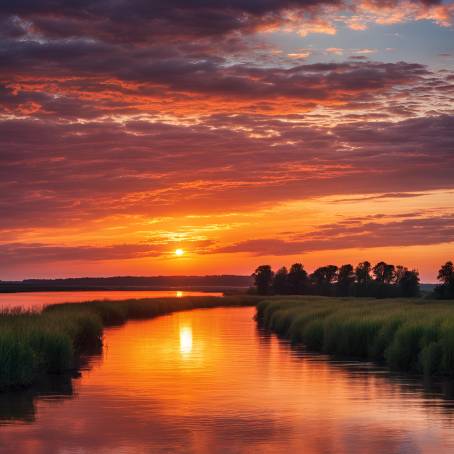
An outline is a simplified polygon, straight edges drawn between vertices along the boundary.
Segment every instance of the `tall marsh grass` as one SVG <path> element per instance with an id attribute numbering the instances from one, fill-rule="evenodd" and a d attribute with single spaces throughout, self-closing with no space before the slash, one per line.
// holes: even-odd
<path id="1" fill-rule="evenodd" d="M 232 296 L 228 297 L 195 297 L 109 301 L 98 301 L 50 305 L 41 312 L 14 310 L 0 312 L 0 390 L 31 385 L 41 374 L 62 373 L 76 369 L 80 355 L 94 350 L 102 345 L 103 327 L 125 323 L 129 319 L 142 319 L 184 310 L 225 306 L 243 306 L 254 305 L 258 300 L 256 296 Z"/>
<path id="2" fill-rule="evenodd" d="M 445 302 L 414 299 L 398 299 L 388 300 L 314 297 L 283 298 L 264 300 L 257 304 L 257 319 L 263 326 L 292 341 L 306 345 L 309 349 L 335 355 L 354 357 L 384 362 L 392 369 L 431 375 L 435 374 L 454 375 L 454 302 Z"/>

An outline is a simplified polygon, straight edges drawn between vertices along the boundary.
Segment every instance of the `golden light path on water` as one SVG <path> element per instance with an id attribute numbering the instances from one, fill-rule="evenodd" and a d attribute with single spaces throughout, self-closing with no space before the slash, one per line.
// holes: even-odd
<path id="1" fill-rule="evenodd" d="M 36 391 L 0 397 L 0 452 L 44 454 L 52 452 L 197 453 L 248 454 L 252 452 L 271 454 L 290 452 L 309 454 L 446 454 L 454 452 L 454 402 L 451 397 L 452 383 L 444 383 L 444 398 L 439 389 L 416 378 L 396 376 L 362 363 L 328 361 L 326 357 L 306 353 L 260 331 L 253 320 L 254 308 L 220 308 L 183 312 L 144 321 L 132 321 L 123 326 L 106 329 L 104 354 L 92 357 L 79 379 L 74 380 L 73 387 L 54 378 L 40 393 Z"/>
<path id="2" fill-rule="evenodd" d="M 180 329 L 180 351 L 183 356 L 188 356 L 192 351 L 192 327 L 190 326 L 181 326 Z"/>

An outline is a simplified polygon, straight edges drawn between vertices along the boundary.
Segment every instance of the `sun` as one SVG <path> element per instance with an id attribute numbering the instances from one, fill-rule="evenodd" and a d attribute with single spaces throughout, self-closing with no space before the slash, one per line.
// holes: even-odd
<path id="1" fill-rule="evenodd" d="M 185 253 L 183 249 L 179 248 L 175 250 L 175 255 L 180 257 L 181 256 L 185 255 L 183 254 Z"/>

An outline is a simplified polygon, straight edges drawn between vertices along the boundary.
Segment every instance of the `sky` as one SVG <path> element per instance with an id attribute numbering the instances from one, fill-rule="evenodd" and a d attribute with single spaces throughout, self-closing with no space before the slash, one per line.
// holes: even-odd
<path id="1" fill-rule="evenodd" d="M 418 269 L 424 282 L 435 282 L 439 266 L 454 256 L 454 1 L 362 0 L 101 0 L 18 0 L 0 3 L 0 279 L 81 276 L 251 273 L 260 264 L 269 263 L 275 268 L 301 261 L 309 272 L 320 265 L 385 261 Z"/>

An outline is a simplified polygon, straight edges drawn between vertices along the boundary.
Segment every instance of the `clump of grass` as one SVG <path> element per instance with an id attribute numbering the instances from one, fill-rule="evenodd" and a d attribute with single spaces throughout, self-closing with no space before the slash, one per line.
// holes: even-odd
<path id="1" fill-rule="evenodd" d="M 3 388 L 13 386 L 18 384 L 23 385 L 29 384 L 33 381 L 35 360 L 33 351 L 30 345 L 11 330 L 5 330 L 0 332 L 0 356 L 1 360 L 0 377 L 0 382 Z"/>
<path id="2" fill-rule="evenodd" d="M 101 319 L 96 314 L 84 311 L 70 315 L 64 313 L 50 312 L 39 313 L 29 312 L 10 311 L 0 313 L 0 389 L 30 385 L 40 373 L 59 373 L 73 369 L 78 355 L 90 346 L 101 344 L 102 328 Z"/>
<path id="3" fill-rule="evenodd" d="M 25 311 L 18 309 L 6 310 L 0 313 L 0 390 L 30 385 L 42 374 L 59 374 L 73 370 L 77 367 L 80 355 L 94 350 L 102 345 L 103 327 L 125 323 L 129 319 L 144 319 L 188 309 L 227 306 L 248 306 L 256 304 L 259 298 L 255 296 L 237 296 L 224 297 L 198 297 L 151 299 L 115 301 L 98 301 L 49 305 L 41 312 Z"/>
<path id="4" fill-rule="evenodd" d="M 382 301 L 367 299 L 310 297 L 290 298 L 280 297 L 262 301 L 257 306 L 256 318 L 263 326 L 292 341 L 305 344 L 309 349 L 331 354 L 383 361 L 392 369 L 420 373 L 454 375 L 454 307 L 453 303 L 425 300 L 398 299 Z"/>

